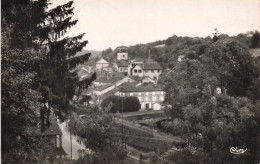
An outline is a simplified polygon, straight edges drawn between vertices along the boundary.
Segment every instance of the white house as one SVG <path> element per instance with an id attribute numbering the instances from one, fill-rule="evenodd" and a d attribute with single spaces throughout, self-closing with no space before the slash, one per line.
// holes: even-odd
<path id="1" fill-rule="evenodd" d="M 96 62 L 96 69 L 101 69 L 105 68 L 109 66 L 109 62 L 108 62 L 102 58 L 100 60 Z"/>
<path id="2" fill-rule="evenodd" d="M 123 60 L 119 61 L 116 63 L 116 68 L 117 68 L 119 72 L 128 72 L 128 70 L 129 62 L 126 60 L 121 61 Z"/>
<path id="3" fill-rule="evenodd" d="M 165 93 L 162 87 L 149 84 L 144 85 L 139 83 L 133 82 L 135 83 L 126 83 L 121 85 L 122 89 L 118 91 L 117 95 L 122 96 L 134 96 L 138 98 L 141 104 L 141 110 L 150 110 L 148 109 L 156 110 L 160 110 L 162 109 L 162 105 L 161 105 L 165 98 Z"/>
<path id="4" fill-rule="evenodd" d="M 128 68 L 128 75 L 133 76 L 145 77 L 145 76 L 149 77 L 157 82 L 162 72 L 162 68 L 158 63 L 154 62 L 149 62 L 145 63 L 137 63 L 139 64 L 134 63 L 129 65 Z"/>

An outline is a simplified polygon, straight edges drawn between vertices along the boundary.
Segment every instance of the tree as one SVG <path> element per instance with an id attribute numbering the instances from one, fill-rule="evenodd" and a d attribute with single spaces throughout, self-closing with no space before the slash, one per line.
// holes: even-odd
<path id="1" fill-rule="evenodd" d="M 51 10 L 47 11 L 48 4 L 47 0 L 32 1 L 28 0 L 18 1 L 11 0 L 9 1 L 3 1 L 2 15 L 1 19 L 2 23 L 2 35 L 1 39 L 3 46 L 1 50 L 2 56 L 2 72 L 1 70 L 2 99 L 1 103 L 2 109 L 2 125 L 2 145 L 4 145 L 1 153 L 5 155 L 9 154 L 11 158 L 16 155 L 20 156 L 20 160 L 34 154 L 36 142 L 28 131 L 28 127 L 37 126 L 40 121 L 43 132 L 46 129 L 45 124 L 49 125 L 49 116 L 52 110 L 59 118 L 64 119 L 69 109 L 69 104 L 75 94 L 88 86 L 95 77 L 95 74 L 90 78 L 80 81 L 75 70 L 77 64 L 85 62 L 88 58 L 90 54 L 86 54 L 82 56 L 75 57 L 76 52 L 81 50 L 87 43 L 87 41 L 80 42 L 84 34 L 73 37 L 63 37 L 68 29 L 77 23 L 77 21 L 70 21 L 73 14 L 72 2 L 57 7 Z"/>
<path id="2" fill-rule="evenodd" d="M 213 34 L 213 40 L 212 38 L 213 42 L 214 42 L 218 41 L 219 37 L 219 32 L 217 28 L 215 28 Z"/>
<path id="3" fill-rule="evenodd" d="M 37 152 L 37 145 L 41 143 L 35 140 L 27 130 L 29 126 L 37 126 L 41 105 L 39 102 L 42 97 L 40 93 L 37 90 L 33 89 L 33 82 L 37 73 L 33 69 L 33 63 L 38 62 L 38 59 L 42 57 L 41 49 L 33 44 L 34 40 L 33 38 L 37 36 L 35 30 L 35 24 L 39 23 L 39 20 L 35 19 L 32 13 L 34 4 L 33 2 L 25 0 L 26 1 L 4 1 L 2 5 L 2 14 L 1 19 L 2 23 L 1 40 L 2 44 L 1 51 L 2 56 L 1 75 L 1 91 L 2 95 L 1 102 L 1 118 L 2 124 L 1 128 L 2 134 L 2 159 L 7 161 L 12 160 L 21 162 L 32 157 L 36 158 L 40 156 Z M 38 15 L 43 14 L 39 10 Z M 36 22 L 31 22 L 33 18 Z"/>
<path id="4" fill-rule="evenodd" d="M 219 87 L 227 89 L 227 93 L 232 96 L 245 96 L 252 82 L 253 76 L 253 71 L 254 69 L 253 64 L 253 60 L 249 52 L 247 47 L 243 44 L 233 39 L 224 39 L 211 44 L 205 51 L 205 52 L 201 57 L 201 61 L 205 64 L 206 68 L 211 75 L 211 76 L 215 76 L 220 83 Z"/>
<path id="5" fill-rule="evenodd" d="M 81 56 L 75 56 L 77 52 L 82 50 L 82 48 L 87 45 L 87 41 L 80 41 L 83 37 L 84 33 L 73 37 L 64 37 L 68 29 L 77 24 L 77 20 L 71 20 L 72 18 L 74 8 L 72 7 L 73 1 L 71 1 L 65 4 L 55 7 L 55 8 L 45 12 L 44 23 L 41 24 L 39 32 L 46 31 L 45 35 L 40 35 L 41 46 L 46 48 L 46 53 L 42 60 L 36 64 L 37 75 L 34 86 L 41 94 L 43 98 L 41 102 L 43 104 L 43 108 L 41 110 L 42 130 L 45 130 L 45 125 L 49 126 L 49 117 L 51 110 L 62 120 L 66 118 L 69 110 L 68 108 L 71 100 L 76 93 L 76 89 L 78 96 L 82 89 L 87 88 L 95 78 L 95 74 L 89 78 L 80 81 L 75 68 L 79 64 L 81 64 L 88 60 L 90 55 L 91 54 L 87 53 Z"/>
<path id="6" fill-rule="evenodd" d="M 164 124 L 168 131 L 172 131 L 177 127 L 182 127 L 180 132 L 185 139 L 188 146 L 195 147 L 198 152 L 202 152 L 204 163 L 210 163 L 237 162 L 233 155 L 227 152 L 233 145 L 237 145 L 246 148 L 250 147 L 251 152 L 244 156 L 236 160 L 245 160 L 251 162 L 255 160 L 260 160 L 258 157 L 259 151 L 259 132 L 256 130 L 259 123 L 259 111 L 256 105 L 249 99 L 241 96 L 247 96 L 253 78 L 254 68 L 251 57 L 246 46 L 239 42 L 229 39 L 224 39 L 212 43 L 206 46 L 202 53 L 196 51 L 194 55 L 187 55 L 183 61 L 177 63 L 170 72 L 166 75 L 164 80 L 166 95 L 166 103 L 170 103 L 171 107 L 166 108 L 165 113 L 173 118 L 173 122 Z M 228 95 L 222 94 L 218 94 L 214 91 L 218 87 L 225 88 Z"/>
<path id="7" fill-rule="evenodd" d="M 104 110 L 108 107 L 106 106 L 111 106 L 111 108 L 109 112 L 114 113 L 118 112 L 122 112 L 123 109 L 123 112 L 135 112 L 139 110 L 140 108 L 140 103 L 138 98 L 136 97 L 125 97 L 115 96 L 111 96 L 103 100 L 101 105 L 103 110 Z"/>
<path id="8" fill-rule="evenodd" d="M 119 161 L 124 159 L 127 153 L 121 149 L 121 145 L 122 145 L 116 136 L 115 125 L 113 122 L 113 116 L 107 114 L 102 111 L 97 107 L 93 107 L 86 110 L 87 112 L 85 118 L 79 118 L 75 115 L 69 123 L 70 131 L 74 134 L 80 137 L 79 141 L 83 143 L 86 147 L 86 148 L 90 149 L 91 153 L 83 153 L 82 157 L 78 161 L 78 163 L 89 163 L 94 164 L 105 163 L 103 164 L 123 163 Z"/>
<path id="9" fill-rule="evenodd" d="M 260 41 L 260 33 L 258 31 L 254 31 L 256 32 L 252 35 L 251 40 L 251 48 L 255 48 L 259 47 Z"/>

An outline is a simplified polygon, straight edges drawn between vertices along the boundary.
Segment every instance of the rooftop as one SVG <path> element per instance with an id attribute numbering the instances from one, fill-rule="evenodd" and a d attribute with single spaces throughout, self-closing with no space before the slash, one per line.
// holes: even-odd
<path id="1" fill-rule="evenodd" d="M 96 88 L 97 91 L 101 91 L 106 89 L 114 85 L 115 84 L 105 84 L 107 85 L 102 85 Z"/>
<path id="2" fill-rule="evenodd" d="M 96 82 L 105 83 L 114 83 L 118 81 L 123 79 L 125 77 L 123 76 L 104 76 L 96 80 Z"/>
<path id="3" fill-rule="evenodd" d="M 162 86 L 158 86 L 158 85 L 156 86 L 152 84 L 138 85 L 137 87 L 138 82 L 135 82 L 131 83 L 124 83 L 122 86 L 122 92 L 150 92 L 159 91 L 163 91 L 163 90 Z"/>
<path id="4" fill-rule="evenodd" d="M 97 64 L 108 64 L 108 63 L 105 59 L 101 58 L 100 60 L 95 63 Z"/>
<path id="5" fill-rule="evenodd" d="M 122 48 L 129 48 L 127 46 L 122 45 L 120 46 L 119 46 L 115 49 Z"/>
<path id="6" fill-rule="evenodd" d="M 133 62 L 142 62 L 143 63 L 148 62 L 148 59 L 146 58 L 137 58 L 133 59 Z M 154 62 L 154 60 L 150 59 L 151 62 Z"/>
<path id="7" fill-rule="evenodd" d="M 148 62 L 144 63 L 136 64 L 141 66 L 143 70 L 162 70 L 162 67 L 156 62 Z"/>
<path id="8" fill-rule="evenodd" d="M 126 61 L 122 60 L 124 61 L 118 61 L 117 64 L 118 67 L 128 67 L 129 63 L 130 62 Z"/>

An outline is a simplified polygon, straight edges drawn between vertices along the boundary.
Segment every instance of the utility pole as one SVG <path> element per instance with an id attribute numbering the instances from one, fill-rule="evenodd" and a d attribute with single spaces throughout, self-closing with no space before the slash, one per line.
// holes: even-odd
<path id="1" fill-rule="evenodd" d="M 122 151 L 124 147 L 123 142 L 123 88 L 121 88 L 121 92 L 122 96 L 121 101 L 121 112 L 122 126 Z"/>
<path id="2" fill-rule="evenodd" d="M 70 130 L 70 141 L 71 155 L 71 162 L 72 160 L 72 136 L 71 127 Z M 70 122 L 71 120 L 71 109 L 70 111 Z"/>

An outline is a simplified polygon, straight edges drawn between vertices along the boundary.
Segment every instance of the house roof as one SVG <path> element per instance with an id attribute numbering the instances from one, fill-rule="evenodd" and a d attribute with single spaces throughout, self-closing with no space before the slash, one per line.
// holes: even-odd
<path id="1" fill-rule="evenodd" d="M 115 49 L 122 48 L 129 48 L 127 46 L 122 45 L 120 46 L 119 46 Z"/>
<path id="2" fill-rule="evenodd" d="M 139 81 L 143 79 L 143 77 L 135 76 L 127 76 L 133 80 L 138 81 Z"/>
<path id="3" fill-rule="evenodd" d="M 115 84 L 105 84 L 107 85 L 102 85 L 96 88 L 97 91 L 101 91 L 106 89 L 114 85 Z"/>
<path id="4" fill-rule="evenodd" d="M 136 58 L 132 61 L 135 62 L 140 62 L 145 63 L 143 62 L 148 62 L 148 59 L 146 58 Z M 154 62 L 154 60 L 150 59 L 151 62 Z"/>
<path id="5" fill-rule="evenodd" d="M 102 77 L 96 80 L 96 82 L 105 83 L 114 83 L 118 81 L 123 79 L 125 77 L 123 76 L 111 76 L 113 77 L 107 76 L 103 76 L 105 77 Z"/>
<path id="6" fill-rule="evenodd" d="M 100 60 L 95 63 L 97 64 L 108 64 L 108 62 L 102 58 Z"/>
<path id="7" fill-rule="evenodd" d="M 100 99 L 104 100 L 105 99 L 110 96 L 114 95 L 115 93 L 119 91 L 119 87 L 115 88 L 107 92 L 100 96 Z"/>
<path id="8" fill-rule="evenodd" d="M 140 66 L 142 66 L 140 67 L 144 70 L 162 70 L 162 67 L 156 62 L 146 62 L 148 63 L 136 64 Z"/>
<path id="9" fill-rule="evenodd" d="M 117 64 L 118 67 L 128 67 L 129 63 L 128 61 L 124 60 L 122 61 L 118 61 Z"/>
<path id="10" fill-rule="evenodd" d="M 157 84 L 157 86 L 150 84 L 142 85 L 138 85 L 137 87 L 138 81 L 137 83 L 135 82 L 131 83 L 124 83 L 124 85 L 122 85 L 122 89 L 121 91 L 126 93 L 127 92 L 150 92 L 159 91 L 163 91 L 163 90 L 162 86 L 158 86 Z"/>

